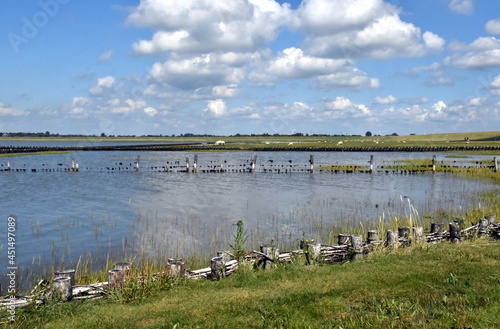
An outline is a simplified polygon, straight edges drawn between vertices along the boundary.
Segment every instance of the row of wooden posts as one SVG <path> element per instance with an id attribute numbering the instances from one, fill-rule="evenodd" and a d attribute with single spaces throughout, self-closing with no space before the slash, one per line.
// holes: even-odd
<path id="1" fill-rule="evenodd" d="M 198 173 L 198 156 L 196 153 L 194 156 L 194 161 L 191 168 L 189 157 L 186 157 L 185 169 L 180 170 L 184 172 L 189 172 Z M 257 160 L 257 155 L 254 155 L 251 160 L 248 169 L 250 172 L 254 172 L 256 168 Z M 67 168 L 67 171 L 78 172 L 79 170 L 79 164 L 72 158 L 71 164 L 71 168 Z M 314 155 L 310 154 L 309 165 L 308 171 L 313 174 L 314 170 Z M 374 166 L 374 157 L 372 154 L 368 163 L 369 164 L 368 169 L 370 173 L 373 172 Z M 136 170 L 134 171 L 139 171 L 140 165 L 140 156 L 138 156 L 135 162 L 131 166 Z M 492 169 L 497 173 L 499 168 L 497 157 L 494 156 Z M 432 172 L 436 172 L 436 156 L 433 156 L 432 161 Z M 7 167 L 3 171 L 12 171 L 11 165 L 10 161 L 7 161 Z M 214 171 L 223 172 L 228 170 L 221 164 L 219 169 Z M 164 171 L 169 171 L 169 167 L 163 165 Z M 36 169 L 32 169 L 31 171 L 36 171 Z"/>
<path id="2" fill-rule="evenodd" d="M 216 257 L 212 258 L 210 267 L 191 271 L 185 270 L 185 264 L 182 259 L 168 259 L 164 274 L 169 277 L 182 277 L 190 279 L 198 279 L 202 278 L 218 280 L 230 275 L 236 271 L 241 261 L 250 262 L 256 266 L 267 270 L 271 268 L 278 262 L 291 262 L 298 256 L 305 256 L 308 264 L 317 262 L 328 263 L 335 263 L 341 261 L 359 259 L 377 247 L 397 248 L 419 242 L 434 244 L 441 241 L 449 241 L 453 243 L 457 243 L 468 237 L 474 236 L 479 237 L 490 235 L 500 238 L 500 222 L 496 222 L 496 216 L 490 216 L 479 219 L 478 223 L 468 228 L 464 228 L 464 220 L 459 219 L 449 223 L 447 232 L 444 223 L 432 223 L 430 233 L 425 235 L 422 227 L 401 227 L 396 230 L 387 230 L 385 240 L 381 240 L 379 231 L 375 230 L 368 231 L 366 241 L 362 241 L 362 235 L 352 234 L 339 234 L 336 247 L 316 243 L 312 240 L 301 241 L 300 249 L 295 251 L 280 253 L 279 250 L 268 244 L 260 246 L 259 251 L 253 250 L 244 255 L 240 260 L 233 259 L 229 251 L 219 251 Z M 53 290 L 59 292 L 62 300 L 70 301 L 74 295 L 78 295 L 82 298 L 98 295 L 106 289 L 113 290 L 123 288 L 131 274 L 132 262 L 116 263 L 113 269 L 108 271 L 108 282 L 85 286 L 74 286 L 74 270 L 56 272 L 56 276 L 53 282 Z"/>
<path id="3" fill-rule="evenodd" d="M 378 230 L 368 230 L 366 242 L 362 240 L 362 235 L 354 234 L 339 234 L 336 246 L 324 245 L 313 240 L 301 240 L 300 249 L 282 253 L 271 244 L 262 245 L 259 250 L 252 250 L 239 259 L 234 259 L 229 251 L 217 251 L 217 256 L 212 258 L 210 267 L 190 271 L 186 270 L 184 261 L 179 258 L 168 259 L 164 272 L 155 275 L 175 278 L 219 280 L 230 275 L 236 271 L 241 262 L 251 263 L 255 267 L 260 267 L 266 270 L 273 268 L 278 262 L 293 262 L 298 259 L 305 259 L 307 264 L 318 263 L 332 264 L 348 260 L 356 260 L 378 248 L 389 248 L 393 249 L 410 245 L 416 243 L 424 243 L 433 244 L 443 241 L 449 241 L 456 244 L 466 238 L 490 236 L 500 239 L 500 223 L 496 219 L 496 215 L 480 218 L 475 225 L 465 228 L 463 219 L 458 219 L 448 224 L 448 231 L 443 223 L 431 223 L 430 233 L 424 234 L 423 227 L 401 227 L 396 230 L 386 230 L 386 239 L 382 240 Z M 71 269 L 55 272 L 50 292 L 64 302 L 76 299 L 100 298 L 112 291 L 123 288 L 131 277 L 133 264 L 129 262 L 122 262 L 114 265 L 113 269 L 108 271 L 108 281 L 87 285 L 75 285 L 75 270 Z M 15 307 L 24 306 L 37 301 L 36 295 L 17 297 L 14 303 Z M 12 297 L 7 296 L 0 299 L 0 306 L 13 305 Z"/>

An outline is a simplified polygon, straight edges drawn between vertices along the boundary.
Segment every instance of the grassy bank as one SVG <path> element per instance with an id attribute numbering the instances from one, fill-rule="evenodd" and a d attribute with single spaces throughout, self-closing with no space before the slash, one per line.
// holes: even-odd
<path id="1" fill-rule="evenodd" d="M 330 266 L 283 266 L 271 271 L 244 270 L 230 278 L 217 282 L 205 281 L 187 282 L 167 285 L 164 291 L 151 292 L 148 298 L 127 300 L 117 298 L 95 301 L 49 304 L 38 308 L 18 310 L 16 322 L 12 323 L 13 328 L 233 328 L 463 328 L 495 328 L 500 326 L 500 266 L 500 242 L 481 239 L 456 245 L 446 243 L 432 246 L 420 246 L 388 252 L 375 253 L 360 261 Z"/>
<path id="2" fill-rule="evenodd" d="M 70 141 L 79 142 L 83 141 L 88 145 L 97 142 L 109 141 L 134 142 L 213 142 L 220 140 L 226 141 L 226 146 L 238 150 L 283 148 L 292 151 L 296 148 L 337 148 L 360 147 L 365 148 L 374 147 L 435 147 L 460 146 L 500 146 L 500 131 L 486 132 L 452 133 L 420 135 L 388 136 L 290 136 L 283 135 L 275 136 L 236 136 L 190 137 L 98 137 L 58 138 L 54 137 L 38 138 L 22 138 L 0 137 L 0 141 L 19 140 L 34 141 Z M 467 137 L 469 142 L 464 142 Z M 221 146 L 222 151 L 225 147 Z"/>

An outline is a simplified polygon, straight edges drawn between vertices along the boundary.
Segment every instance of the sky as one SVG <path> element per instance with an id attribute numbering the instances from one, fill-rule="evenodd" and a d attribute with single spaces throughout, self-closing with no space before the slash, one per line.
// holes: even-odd
<path id="1" fill-rule="evenodd" d="M 49 0 L 31 1 L 3 0 L 0 5 L 0 132 L 48 132 L 61 134 L 118 135 L 178 135 L 186 133 L 223 135 L 246 134 L 364 134 L 368 131 L 383 135 L 395 133 L 400 135 L 500 130 L 500 0 L 280 0 L 142 0 L 138 1 L 94 0 Z"/>

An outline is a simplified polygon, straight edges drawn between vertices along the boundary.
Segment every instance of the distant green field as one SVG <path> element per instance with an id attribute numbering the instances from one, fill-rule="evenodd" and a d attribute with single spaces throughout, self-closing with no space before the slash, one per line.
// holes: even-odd
<path id="1" fill-rule="evenodd" d="M 500 131 L 491 131 L 489 132 L 449 133 L 421 135 L 387 136 L 285 136 L 258 136 L 194 137 L 115 137 L 61 138 L 52 137 L 42 138 L 21 138 L 1 137 L 0 141 L 17 140 L 44 141 L 83 141 L 87 142 L 112 141 L 135 142 L 139 141 L 148 142 L 207 142 L 212 143 L 218 140 L 225 140 L 226 146 L 220 146 L 221 151 L 227 148 L 244 150 L 258 148 L 281 148 L 293 150 L 297 148 L 341 148 L 358 147 L 367 148 L 394 147 L 398 148 L 411 147 L 430 147 L 481 146 L 500 146 Z"/>

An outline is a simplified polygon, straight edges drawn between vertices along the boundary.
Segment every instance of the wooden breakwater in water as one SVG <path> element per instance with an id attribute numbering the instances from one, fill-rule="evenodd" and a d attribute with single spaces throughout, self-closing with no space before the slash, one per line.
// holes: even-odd
<path id="1" fill-rule="evenodd" d="M 414 165 L 405 165 L 403 160 L 378 160 L 383 162 L 377 164 L 373 155 L 371 155 L 365 165 L 324 164 L 320 165 L 315 164 L 314 155 L 310 154 L 307 163 L 305 158 L 301 160 L 293 160 L 284 156 L 279 159 L 275 159 L 268 157 L 259 160 L 256 154 L 245 160 L 238 159 L 239 163 L 226 159 L 212 160 L 199 158 L 198 154 L 194 154 L 193 160 L 186 156 L 185 161 L 177 159 L 155 159 L 154 163 L 142 161 L 140 155 L 133 159 L 117 161 L 98 167 L 79 166 L 75 159 L 71 159 L 71 163 L 51 163 L 40 162 L 37 167 L 20 163 L 21 161 L 8 158 L 5 163 L 0 163 L 0 171 L 15 172 L 74 172 L 85 171 L 115 173 L 120 173 L 144 171 L 155 172 L 214 173 L 239 172 L 285 173 L 304 172 L 313 173 L 316 167 L 320 172 L 343 173 L 370 173 L 417 174 L 431 171 L 435 172 L 438 165 L 441 172 L 451 172 L 457 168 L 489 168 L 498 173 L 499 166 L 497 157 L 493 157 L 492 161 L 470 161 L 464 165 L 459 163 L 455 160 L 451 161 L 437 161 L 434 155 L 426 165 L 425 159 L 420 159 L 423 163 Z"/>
<path id="2" fill-rule="evenodd" d="M 458 243 L 466 239 L 481 237 L 492 237 L 500 240 L 500 223 L 496 219 L 496 214 L 479 219 L 473 226 L 465 228 L 463 219 L 454 220 L 446 227 L 444 223 L 435 223 L 431 224 L 430 232 L 425 235 L 422 227 L 401 227 L 396 230 L 387 230 L 384 238 L 380 237 L 380 232 L 376 230 L 369 231 L 364 242 L 361 235 L 354 234 L 338 234 L 338 244 L 333 246 L 316 243 L 312 240 L 301 240 L 299 249 L 286 252 L 281 252 L 271 244 L 262 245 L 259 250 L 252 250 L 243 255 L 239 260 L 234 259 L 230 251 L 219 251 L 216 256 L 211 259 L 210 267 L 194 270 L 186 270 L 185 265 L 182 259 L 168 259 L 164 272 L 153 274 L 150 278 L 142 277 L 134 278 L 140 281 L 177 278 L 184 279 L 197 279 L 220 280 L 233 274 L 242 263 L 247 263 L 257 268 L 268 270 L 283 262 L 293 262 L 305 264 L 334 264 L 346 261 L 355 261 L 361 259 L 370 252 L 384 248 L 394 249 L 406 247 L 417 244 L 434 244 L 442 242 Z M 49 298 L 56 298 L 63 301 L 86 299 L 102 298 L 126 286 L 132 275 L 133 264 L 129 262 L 116 263 L 113 268 L 108 271 L 108 281 L 85 285 L 75 285 L 75 270 L 71 269 L 55 272 L 55 276 L 51 281 L 41 280 L 29 296 L 5 296 L 0 298 L 0 307 L 13 308 L 42 303 Z"/>
<path id="3" fill-rule="evenodd" d="M 332 147 L 310 146 L 299 146 L 277 147 L 273 146 L 257 147 L 242 147 L 227 145 L 215 145 L 214 143 L 188 142 L 184 143 L 180 142 L 178 143 L 158 144 L 124 145 L 92 145 L 70 146 L 0 146 L 0 154 L 34 153 L 47 152 L 99 151 L 215 151 L 243 151 L 266 152 L 367 152 L 440 152 L 463 151 L 500 151 L 500 146 L 473 146 L 469 145 L 443 146 L 412 146 L 390 147 L 379 146 L 359 147 L 340 146 Z"/>

